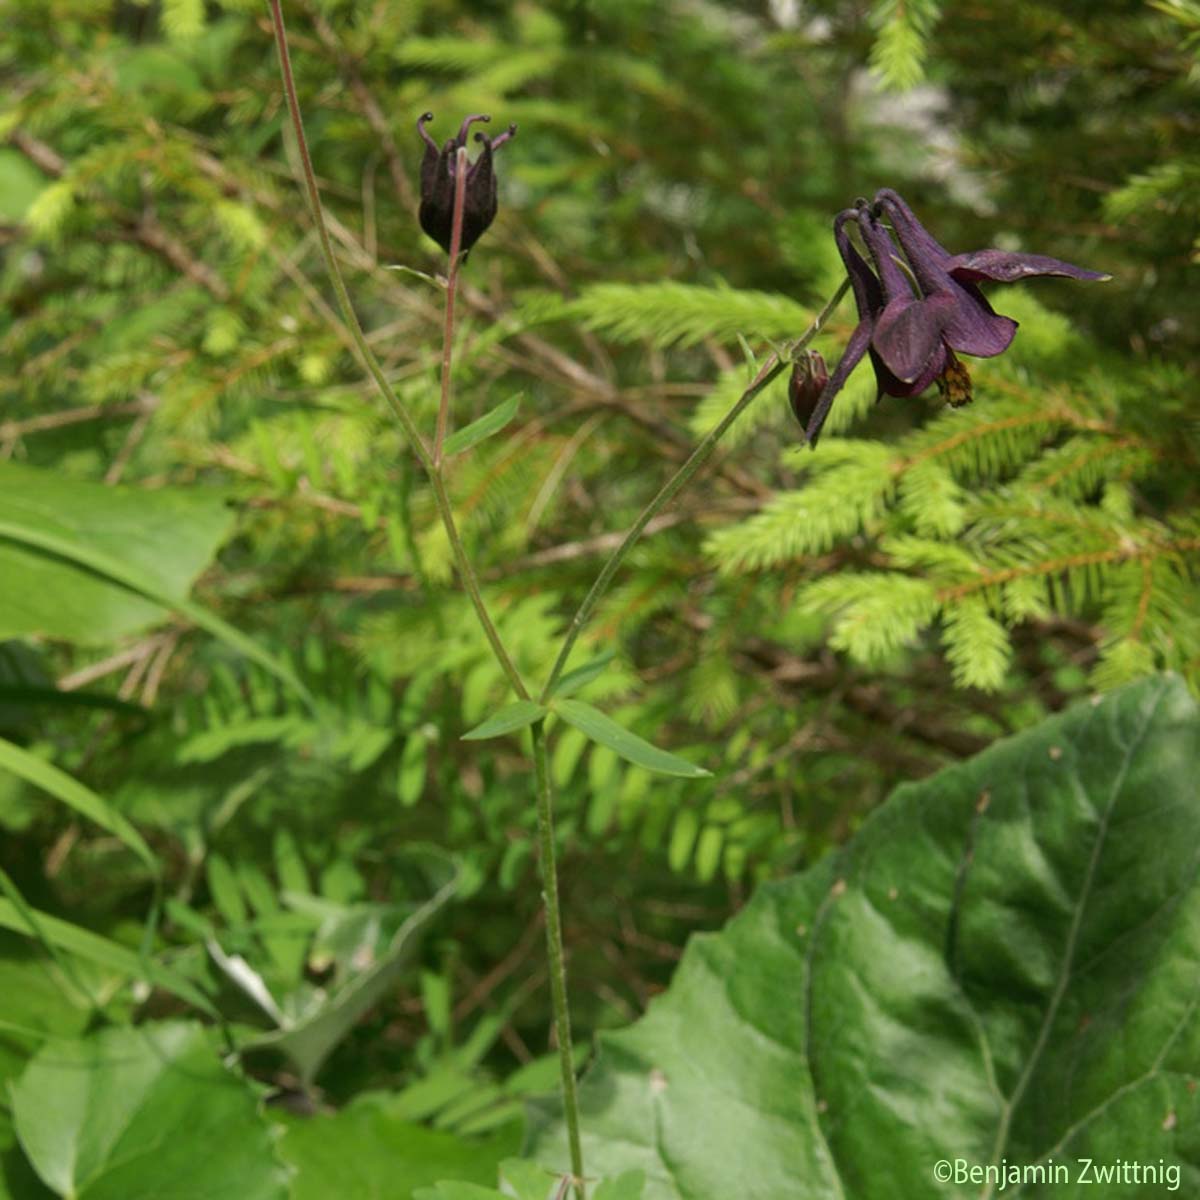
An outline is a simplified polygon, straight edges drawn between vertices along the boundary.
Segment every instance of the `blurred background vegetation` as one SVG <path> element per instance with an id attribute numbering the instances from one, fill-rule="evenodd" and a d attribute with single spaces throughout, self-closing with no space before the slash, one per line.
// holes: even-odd
<path id="1" fill-rule="evenodd" d="M 994 306 L 1023 322 L 1011 354 L 974 365 L 975 405 L 948 412 L 935 396 L 875 404 L 869 369 L 856 373 L 816 455 L 803 450 L 781 386 L 761 396 L 698 485 L 655 521 L 585 638 L 579 657 L 614 656 L 585 695 L 643 735 L 713 770 L 706 784 L 653 777 L 561 728 L 553 738 L 571 991 L 581 1035 L 630 1020 L 665 983 L 689 931 L 719 927 L 757 881 L 800 869 L 842 839 L 897 783 L 921 777 L 1091 692 L 1166 666 L 1200 684 L 1197 358 L 1200 354 L 1200 7 L 1192 0 L 818 2 L 289 0 L 285 8 L 317 172 L 356 306 L 395 386 L 429 429 L 436 411 L 442 292 L 419 276 L 445 267 L 416 224 L 417 115 L 429 108 L 441 139 L 470 111 L 521 127 L 499 156 L 501 215 L 466 264 L 454 419 L 458 427 L 519 393 L 518 420 L 453 468 L 452 497 L 502 632 L 529 678 L 544 677 L 567 619 L 622 530 L 748 380 L 740 337 L 758 354 L 801 331 L 839 280 L 829 221 L 856 196 L 895 186 L 952 250 L 1000 244 L 1112 272 L 1110 284 L 991 288 Z M 409 892 L 399 861 L 417 843 L 444 846 L 465 864 L 464 895 L 436 918 L 415 968 L 339 1047 L 318 1079 L 329 1099 L 427 1078 L 455 1047 L 460 1075 L 501 1081 L 546 1053 L 548 1021 L 529 767 L 517 743 L 462 744 L 459 735 L 505 701 L 506 687 L 455 585 L 429 489 L 346 346 L 299 189 L 265 3 L 254 0 L 5 0 L 0 62 L 0 735 L 89 785 L 140 830 L 165 866 L 169 902 L 159 936 L 235 1020 L 254 1016 L 203 949 L 214 938 L 284 992 L 350 970 Z M 137 946 L 152 886 L 136 855 L 23 780 L 0 772 L 0 864 L 30 905 Z M 314 701 L 210 631 L 10 537 L 35 517 L 156 574 L 291 667 Z M 341 941 L 296 952 L 295 913 L 342 914 Z M 818 343 L 832 363 L 854 322 L 847 301 Z M 22 970 L 44 953 L 5 933 L 8 960 Z"/>

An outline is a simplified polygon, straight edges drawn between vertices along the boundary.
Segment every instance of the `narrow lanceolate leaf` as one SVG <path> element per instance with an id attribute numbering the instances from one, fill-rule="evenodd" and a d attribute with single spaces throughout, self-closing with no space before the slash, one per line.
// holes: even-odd
<path id="1" fill-rule="evenodd" d="M 531 700 L 520 700 L 506 707 L 466 733 L 462 735 L 462 740 L 485 740 L 501 736 L 526 727 L 547 715 L 547 708 Z"/>
<path id="2" fill-rule="evenodd" d="M 688 778 L 709 777 L 710 772 L 666 751 L 659 749 L 621 726 L 596 708 L 580 700 L 562 699 L 552 704 L 552 711 L 598 744 L 606 746 L 628 761 L 656 773 Z"/>
<path id="3" fill-rule="evenodd" d="M 5 740 L 0 737 L 0 770 L 6 770 L 48 793 L 117 837 L 142 860 L 153 874 L 158 874 L 159 866 L 154 854 L 138 832 L 121 814 L 88 788 L 52 764 Z"/>
<path id="4" fill-rule="evenodd" d="M 647 1174 L 644 1200 L 852 1200 L 878 1197 L 1048 1200 L 1197 1194 L 1200 1152 L 1194 1133 L 1199 1120 L 1200 1006 L 1195 965 L 1200 959 L 1199 811 L 1194 768 L 1200 757 L 1200 714 L 1182 681 L 1156 677 L 1074 709 L 894 795 L 866 821 L 850 843 L 803 874 L 764 886 L 722 932 L 693 937 L 669 988 L 629 1029 L 601 1036 L 599 1059 L 580 1087 L 584 1160 L 592 1177 L 640 1168 Z M 552 1172 L 569 1163 L 561 1124 L 533 1133 L 532 1155 Z M 1154 1177 L 1082 1176 L 1088 1163 L 1110 1171 L 1114 1163 L 1153 1165 Z M 1064 1167 L 1068 1174 L 996 1174 L 1004 1165 Z M 955 1180 L 956 1165 L 994 1172 Z"/>
<path id="5" fill-rule="evenodd" d="M 466 451 L 501 430 L 510 423 L 518 411 L 521 397 L 518 393 L 487 413 L 482 417 L 446 438 L 443 449 L 444 455 L 448 457 Z"/>
<path id="6" fill-rule="evenodd" d="M 608 651 L 592 660 L 563 674 L 552 689 L 551 696 L 565 697 L 579 690 L 600 676 L 614 658 L 614 652 Z"/>

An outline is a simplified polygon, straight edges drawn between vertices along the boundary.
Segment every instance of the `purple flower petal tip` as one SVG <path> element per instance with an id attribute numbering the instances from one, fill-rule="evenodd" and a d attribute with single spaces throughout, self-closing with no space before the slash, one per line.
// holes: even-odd
<path id="1" fill-rule="evenodd" d="M 1092 281 L 1103 281 L 1113 278 L 1110 274 L 1089 270 L 1048 256 L 1007 252 L 996 249 L 984 249 L 952 256 L 945 264 L 949 273 L 960 282 L 971 282 L 983 280 L 1011 283 L 1027 278 L 1053 276 Z"/>

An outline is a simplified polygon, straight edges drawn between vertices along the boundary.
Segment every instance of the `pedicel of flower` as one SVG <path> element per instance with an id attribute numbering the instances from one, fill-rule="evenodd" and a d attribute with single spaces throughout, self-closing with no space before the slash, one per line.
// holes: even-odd
<path id="1" fill-rule="evenodd" d="M 417 130 L 426 145 L 420 169 L 420 197 L 419 220 L 422 229 L 449 254 L 451 247 L 455 182 L 458 151 L 466 146 L 471 125 L 492 119 L 486 114 L 473 114 L 464 118 L 456 136 L 447 140 L 440 149 L 425 127 L 434 115 L 426 111 L 417 121 Z M 515 136 L 518 127 L 514 124 L 494 139 L 478 131 L 474 138 L 483 148 L 476 160 L 468 165 L 465 186 L 461 248 L 465 255 L 491 224 L 497 212 L 497 190 L 493 158 L 494 151 Z"/>

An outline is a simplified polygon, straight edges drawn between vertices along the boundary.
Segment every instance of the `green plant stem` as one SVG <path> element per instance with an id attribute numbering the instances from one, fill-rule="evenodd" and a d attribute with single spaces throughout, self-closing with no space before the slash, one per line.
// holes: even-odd
<path id="1" fill-rule="evenodd" d="M 558 888 L 552 793 L 550 782 L 544 721 L 536 721 L 531 728 L 536 781 L 539 843 L 539 862 L 546 919 L 546 935 L 554 1026 L 561 1068 L 564 1113 L 567 1129 L 573 1184 L 578 1200 L 585 1200 L 585 1191 L 576 1081 L 574 1068 Z"/>
<path id="2" fill-rule="evenodd" d="M 573 617 L 555 662 L 539 698 L 543 704 L 547 701 L 560 677 L 578 637 L 627 556 L 649 523 L 691 480 L 710 458 L 720 440 L 757 395 L 787 366 L 790 359 L 772 353 L 746 389 L 717 425 L 708 433 L 678 470 L 647 505 L 602 569 Z M 790 356 L 803 349 L 812 341 L 848 290 L 848 277 L 839 286 L 802 336 L 787 346 L 786 354 Z"/>
<path id="3" fill-rule="evenodd" d="M 455 306 L 461 255 L 462 232 L 465 207 L 465 183 L 468 163 L 465 145 L 456 151 L 455 189 L 452 212 L 452 225 L 448 267 L 444 325 L 440 399 L 433 454 L 434 467 L 440 472 L 443 459 L 443 446 L 447 430 L 452 390 L 452 350 L 455 325 Z"/>
<path id="4" fill-rule="evenodd" d="M 345 323 L 351 334 L 360 361 L 397 419 L 431 482 L 440 516 L 447 533 L 458 572 L 494 654 L 517 695 L 523 699 L 529 698 L 528 691 L 501 640 L 484 602 L 477 578 L 463 547 L 441 473 L 411 414 L 392 389 L 381 366 L 367 342 L 336 260 L 326 225 L 295 86 L 280 0 L 269 0 L 285 95 L 301 161 L 308 202 L 317 231 L 323 259 Z M 452 330 L 453 317 L 451 312 L 446 324 Z M 461 216 L 458 237 L 461 244 Z"/>

